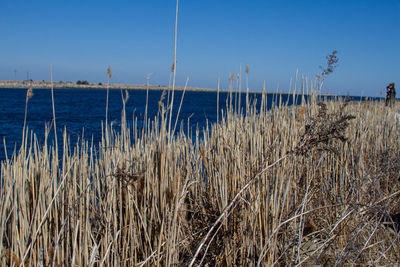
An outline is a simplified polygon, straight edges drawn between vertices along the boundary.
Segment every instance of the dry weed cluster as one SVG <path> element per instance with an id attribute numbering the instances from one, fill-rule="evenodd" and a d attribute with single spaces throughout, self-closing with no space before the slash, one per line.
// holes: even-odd
<path id="1" fill-rule="evenodd" d="M 198 131 L 191 137 L 184 134 L 182 130 L 176 134 L 168 130 L 168 108 L 161 99 L 159 103 L 160 112 L 143 131 L 139 131 L 135 120 L 127 122 L 123 111 L 121 128 L 118 132 L 109 125 L 105 126 L 102 142 L 96 145 L 86 141 L 71 148 L 68 136 L 64 133 L 63 156 L 58 158 L 49 140 L 39 141 L 34 134 L 26 135 L 20 151 L 1 164 L 0 205 L 0 242 L 1 265 L 52 266 L 178 266 L 186 265 L 225 266 L 348 265 L 391 265 L 400 263 L 399 217 L 400 185 L 399 176 L 400 126 L 395 117 L 399 110 L 385 108 L 383 103 L 351 103 L 346 105 L 340 100 L 325 102 L 318 106 L 314 100 L 299 107 L 289 107 L 282 105 L 265 111 L 266 103 L 259 112 L 249 106 L 246 117 L 229 108 L 217 124 L 210 125 L 200 140 Z"/>

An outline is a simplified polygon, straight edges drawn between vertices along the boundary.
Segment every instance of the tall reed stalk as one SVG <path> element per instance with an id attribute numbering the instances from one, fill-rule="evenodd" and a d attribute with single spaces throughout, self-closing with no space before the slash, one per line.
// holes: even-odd
<path id="1" fill-rule="evenodd" d="M 56 159 L 58 162 L 58 143 L 57 134 L 56 119 L 55 112 L 54 95 L 53 77 L 52 65 L 50 65 L 51 84 L 51 90 L 52 102 L 53 120 L 54 131 L 55 145 L 55 152 L 57 156 Z"/>
<path id="2" fill-rule="evenodd" d="M 220 77 L 218 77 L 217 88 L 217 125 L 219 122 L 219 108 L 220 110 L 219 103 L 220 87 Z"/>
<path id="3" fill-rule="evenodd" d="M 249 88 L 248 81 L 249 71 L 249 67 L 246 63 L 245 71 L 246 75 L 246 109 L 248 110 L 250 106 L 248 105 L 250 105 L 249 100 Z"/>
<path id="4" fill-rule="evenodd" d="M 107 71 L 107 78 L 108 76 L 107 85 L 107 89 L 106 106 L 106 114 L 105 123 L 106 121 L 105 125 L 108 125 L 108 110 L 109 94 L 109 88 L 110 80 L 112 76 L 111 70 L 111 66 L 109 64 Z"/>
<path id="5" fill-rule="evenodd" d="M 177 0 L 176 3 L 176 10 L 175 23 L 174 42 L 174 58 L 172 68 L 173 73 L 172 88 L 172 93 L 170 106 L 169 115 L 169 120 L 168 133 L 170 136 L 171 130 L 172 118 L 174 98 L 175 87 L 176 77 L 176 63 L 177 43 L 177 39 L 178 15 L 178 8 L 179 0 Z"/>
<path id="6" fill-rule="evenodd" d="M 145 123 L 144 124 L 144 128 L 147 128 L 148 119 L 147 115 L 148 111 L 148 103 L 149 87 L 149 83 L 151 74 L 148 74 L 146 77 L 146 99 L 145 114 L 144 119 Z"/>
<path id="7" fill-rule="evenodd" d="M 33 96 L 33 90 L 31 86 L 30 88 L 28 88 L 26 95 L 25 107 L 24 118 L 23 131 L 21 144 L 24 144 L 25 140 L 26 128 L 27 110 L 28 104 L 29 99 Z"/>

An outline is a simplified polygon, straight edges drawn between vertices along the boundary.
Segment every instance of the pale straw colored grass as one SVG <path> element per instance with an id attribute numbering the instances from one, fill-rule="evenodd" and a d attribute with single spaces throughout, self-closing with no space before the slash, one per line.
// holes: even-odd
<path id="1" fill-rule="evenodd" d="M 71 148 L 68 135 L 64 132 L 62 157 L 58 161 L 55 148 L 29 134 L 20 151 L 1 164 L 0 211 L 1 265 L 24 262 L 28 265 L 83 266 L 167 266 L 200 263 L 219 266 L 324 265 L 392 265 L 400 260 L 398 234 L 382 223 L 383 218 L 399 212 L 400 190 L 398 180 L 400 161 L 398 157 L 400 127 L 395 116 L 399 109 L 386 109 L 383 103 L 352 103 L 344 107 L 341 100 L 326 102 L 326 128 L 336 118 L 346 114 L 354 115 L 345 132 L 348 142 L 340 142 L 330 138 L 327 142 L 337 153 L 330 152 L 322 146 L 309 146 L 302 154 L 293 152 L 302 140 L 306 125 L 314 123 L 320 111 L 314 100 L 297 108 L 282 104 L 268 111 L 264 102 L 260 113 L 250 104 L 245 116 L 235 112 L 233 107 L 221 113 L 219 123 L 206 126 L 201 140 L 198 132 L 189 137 L 181 130 L 174 135 L 169 129 L 171 108 L 164 107 L 165 93 L 159 104 L 159 115 L 150 121 L 149 127 L 139 132 L 135 119 L 129 122 L 123 111 L 121 127 L 118 131 L 108 124 L 104 126 L 102 140 L 99 145 L 85 140 Z M 124 105 L 129 103 L 125 95 Z"/>

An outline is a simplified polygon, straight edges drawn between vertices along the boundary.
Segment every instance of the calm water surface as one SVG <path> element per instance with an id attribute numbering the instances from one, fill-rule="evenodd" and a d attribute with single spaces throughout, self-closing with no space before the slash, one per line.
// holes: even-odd
<path id="1" fill-rule="evenodd" d="M 62 144 L 61 138 L 65 127 L 70 136 L 71 145 L 75 145 L 83 133 L 86 140 L 93 139 L 96 146 L 101 139 L 101 125 L 105 120 L 106 90 L 84 89 L 54 89 L 54 96 L 58 140 Z M 10 158 L 14 150 L 20 149 L 24 121 L 26 89 L 0 89 L 0 160 L 4 160 L 6 156 Z M 204 127 L 207 121 L 212 123 L 217 121 L 217 92 L 195 92 L 187 91 L 184 96 L 181 110 L 178 121 L 183 124 L 183 129 L 194 129 Z M 52 125 L 53 115 L 50 89 L 33 89 L 34 96 L 29 100 L 27 110 L 27 128 L 38 136 L 38 140 L 44 140 L 45 126 Z M 129 99 L 126 105 L 126 112 L 129 125 L 132 127 L 132 120 L 134 116 L 138 118 L 138 128 L 143 125 L 146 101 L 146 90 L 129 90 Z M 121 90 L 109 90 L 109 104 L 108 121 L 113 122 L 114 128 L 118 128 L 121 120 L 122 105 Z M 149 91 L 148 106 L 148 114 L 150 119 L 156 116 L 159 108 L 158 103 L 163 91 Z M 177 112 L 182 96 L 182 91 L 176 91 L 174 101 L 173 124 L 175 121 Z M 225 111 L 228 92 L 220 93 L 219 108 Z M 279 100 L 276 95 L 268 94 L 268 108 L 272 106 L 273 101 L 277 102 Z M 293 102 L 292 95 L 282 94 L 282 101 L 291 105 Z M 252 102 L 256 100 L 259 107 L 261 100 L 261 94 L 254 94 L 249 95 Z M 245 104 L 246 94 L 241 94 L 241 100 L 242 108 Z M 48 140 L 54 140 L 52 130 Z M 301 100 L 300 96 L 296 101 L 298 105 Z M 164 101 L 165 104 L 168 95 Z"/>

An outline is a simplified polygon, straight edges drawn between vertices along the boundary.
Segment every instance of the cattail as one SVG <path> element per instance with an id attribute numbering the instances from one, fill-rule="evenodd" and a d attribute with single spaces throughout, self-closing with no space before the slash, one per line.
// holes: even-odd
<path id="1" fill-rule="evenodd" d="M 246 68 L 245 71 L 247 75 L 249 72 L 249 67 L 250 66 L 246 65 Z"/>
<path id="2" fill-rule="evenodd" d="M 31 99 L 29 98 L 33 97 L 33 90 L 31 86 L 30 88 L 28 88 L 26 96 L 27 99 Z"/>
<path id="3" fill-rule="evenodd" d="M 112 75 L 111 72 L 111 68 L 109 64 L 107 72 L 108 73 L 108 77 L 110 80 Z"/>
<path id="4" fill-rule="evenodd" d="M 175 68 L 175 62 L 174 62 L 171 67 L 171 72 L 174 72 Z"/>

